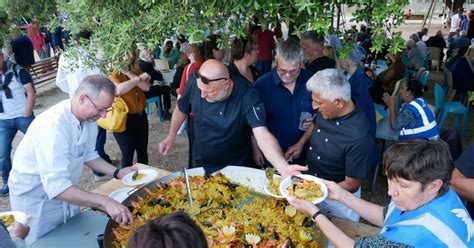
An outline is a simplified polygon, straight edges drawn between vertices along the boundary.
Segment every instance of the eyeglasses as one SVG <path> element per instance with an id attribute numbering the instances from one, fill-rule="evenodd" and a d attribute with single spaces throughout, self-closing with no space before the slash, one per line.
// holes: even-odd
<path id="1" fill-rule="evenodd" d="M 281 68 L 278 65 L 278 69 L 277 69 L 279 73 L 282 73 L 284 75 L 288 73 L 291 75 L 297 75 L 300 71 L 301 67 L 299 67 L 295 69 L 289 70 L 285 70 Z"/>
<path id="2" fill-rule="evenodd" d="M 206 77 L 201 75 L 198 71 L 194 71 L 193 73 L 196 79 L 201 79 L 201 81 L 205 84 L 209 84 L 210 82 L 222 80 L 228 80 L 228 78 L 222 77 L 223 78 L 210 79 Z"/>
<path id="3" fill-rule="evenodd" d="M 97 107 L 97 106 L 88 95 L 85 95 L 89 100 L 95 108 L 99 113 L 105 112 L 109 112 L 113 110 L 113 107 L 111 107 L 107 109 L 101 109 Z"/>

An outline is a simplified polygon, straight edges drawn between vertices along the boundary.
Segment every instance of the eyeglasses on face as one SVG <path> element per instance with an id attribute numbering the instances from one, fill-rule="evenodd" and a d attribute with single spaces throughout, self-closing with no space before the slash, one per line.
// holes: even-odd
<path id="1" fill-rule="evenodd" d="M 85 95 L 88 100 L 89 98 L 89 100 L 97 111 L 100 113 L 105 112 L 109 112 L 113 110 L 113 107 L 111 107 L 107 109 L 102 109 L 97 107 L 97 106 L 91 98 L 87 95 Z"/>
<path id="2" fill-rule="evenodd" d="M 205 84 L 209 84 L 210 82 L 222 80 L 228 80 L 228 78 L 223 77 L 214 79 L 210 79 L 202 75 L 197 71 L 194 71 L 193 73 L 196 79 L 201 79 L 201 81 Z"/>
<path id="3" fill-rule="evenodd" d="M 301 67 L 295 68 L 297 69 L 287 70 L 283 69 L 278 66 L 277 68 L 278 72 L 283 74 L 284 75 L 288 73 L 288 74 L 293 75 L 297 75 L 300 71 Z"/>

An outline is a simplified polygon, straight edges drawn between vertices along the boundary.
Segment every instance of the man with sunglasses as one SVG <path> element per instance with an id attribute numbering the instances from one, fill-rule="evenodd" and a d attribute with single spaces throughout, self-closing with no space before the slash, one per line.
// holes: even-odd
<path id="1" fill-rule="evenodd" d="M 206 168 L 221 167 L 228 165 L 248 166 L 252 163 L 250 135 L 253 133 L 260 149 L 263 153 L 281 174 L 285 177 L 307 169 L 302 166 L 289 166 L 276 140 L 266 127 L 265 109 L 257 91 L 251 86 L 237 78 L 231 79 L 227 67 L 219 61 L 211 59 L 202 64 L 200 70 L 190 77 L 183 95 L 178 101 L 178 105 L 174 110 L 168 135 L 159 145 L 159 150 L 162 155 L 167 155 L 170 151 L 179 128 L 188 113 L 192 110 L 194 121 L 195 139 L 193 149 L 193 167 L 201 166 Z"/>
<path id="2" fill-rule="evenodd" d="M 96 171 L 119 178 L 137 169 L 129 167 L 120 170 L 100 158 L 95 149 L 97 130 L 96 120 L 100 117 L 104 117 L 112 105 L 115 94 L 115 85 L 104 76 L 93 75 L 85 78 L 78 86 L 72 98 L 60 102 L 42 113 L 33 121 L 24 137 L 16 149 L 13 165 L 8 184 L 10 188 L 10 200 L 12 210 L 20 211 L 34 217 L 29 223 L 30 232 L 26 239 L 26 244 L 30 245 L 37 239 L 79 213 L 79 206 L 86 206 L 95 208 L 107 213 L 114 220 L 123 225 L 133 221 L 130 211 L 125 206 L 106 196 L 82 190 L 78 186 L 84 164 Z"/>
<path id="3" fill-rule="evenodd" d="M 311 106 L 311 95 L 305 87 L 306 83 L 311 76 L 311 72 L 301 68 L 303 60 L 303 51 L 296 39 L 288 39 L 279 43 L 276 52 L 277 67 L 257 80 L 255 87 L 259 92 L 265 107 L 268 130 L 276 137 L 283 152 L 286 152 L 288 148 L 296 143 L 305 132 L 305 128 L 300 125 L 306 119 L 310 119 L 313 112 Z M 304 164 L 306 148 L 299 157 L 287 157 L 287 159 L 296 164 Z M 254 149 L 254 155 L 257 160 L 263 156 L 255 155 L 261 153 L 258 149 Z M 269 162 L 265 160 L 265 167 L 270 166 Z M 264 161 L 254 161 L 259 165 Z"/>

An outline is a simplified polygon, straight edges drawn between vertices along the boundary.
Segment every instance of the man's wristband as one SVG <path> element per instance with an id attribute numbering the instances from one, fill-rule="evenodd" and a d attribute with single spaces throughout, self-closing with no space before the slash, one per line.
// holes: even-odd
<path id="1" fill-rule="evenodd" d="M 313 222 L 316 222 L 316 219 L 319 215 L 324 214 L 319 210 L 317 211 L 313 214 L 311 218 Z"/>
<path id="2" fill-rule="evenodd" d="M 118 176 L 118 172 L 119 174 L 120 168 L 119 170 L 118 168 L 114 171 L 113 176 L 115 179 L 119 179 Z"/>

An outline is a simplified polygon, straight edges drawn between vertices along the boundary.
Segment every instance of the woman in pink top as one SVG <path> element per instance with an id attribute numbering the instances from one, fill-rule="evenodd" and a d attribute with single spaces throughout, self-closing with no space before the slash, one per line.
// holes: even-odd
<path id="1" fill-rule="evenodd" d="M 36 24 L 31 23 L 26 26 L 26 29 L 27 35 L 32 42 L 34 51 L 36 51 L 39 58 L 43 59 L 46 57 L 46 53 L 44 49 L 45 43 L 44 39 L 40 31 L 40 30 Z"/>

